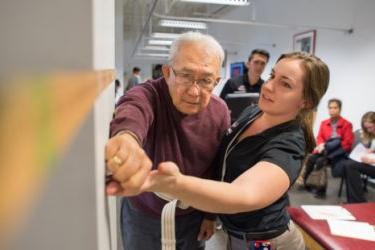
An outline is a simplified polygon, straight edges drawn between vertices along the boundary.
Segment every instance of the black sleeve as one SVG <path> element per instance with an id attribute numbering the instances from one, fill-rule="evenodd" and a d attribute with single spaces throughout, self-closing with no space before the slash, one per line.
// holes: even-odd
<path id="1" fill-rule="evenodd" d="M 232 79 L 229 79 L 225 84 L 223 89 L 220 95 L 220 99 L 221 97 L 224 101 L 226 96 L 226 95 L 230 93 L 233 93 L 236 89 L 235 90 L 235 85 Z"/>
<path id="2" fill-rule="evenodd" d="M 305 143 L 304 139 L 303 134 L 299 133 L 287 133 L 272 140 L 265 147 L 265 149 L 261 159 L 262 161 L 266 161 L 277 165 L 285 171 L 288 176 L 290 180 L 290 185 L 292 185 L 299 175 L 302 165 L 304 157 L 304 153 Z"/>

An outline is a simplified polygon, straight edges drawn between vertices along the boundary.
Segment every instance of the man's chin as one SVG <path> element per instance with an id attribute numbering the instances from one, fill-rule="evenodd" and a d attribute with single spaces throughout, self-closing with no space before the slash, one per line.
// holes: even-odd
<path id="1" fill-rule="evenodd" d="M 194 107 L 182 107 L 178 109 L 181 113 L 188 115 L 193 115 L 198 113 L 202 110 L 197 106 L 195 108 L 194 105 L 190 105 L 188 106 L 192 106 Z"/>

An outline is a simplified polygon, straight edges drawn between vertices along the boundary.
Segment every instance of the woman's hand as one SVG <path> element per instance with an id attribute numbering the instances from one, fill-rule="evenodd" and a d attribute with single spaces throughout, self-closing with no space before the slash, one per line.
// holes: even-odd
<path id="1" fill-rule="evenodd" d="M 323 143 L 319 145 L 314 149 L 317 153 L 320 153 L 318 154 L 322 153 L 325 147 L 325 144 Z"/>
<path id="2" fill-rule="evenodd" d="M 370 164 L 375 164 L 375 155 L 373 154 L 367 154 L 363 156 L 362 155 L 361 159 L 363 163 Z"/>
<path id="3" fill-rule="evenodd" d="M 150 172 L 145 182 L 142 187 L 142 191 L 153 192 L 159 192 L 169 194 L 175 190 L 177 183 L 179 179 L 182 175 L 179 170 L 178 166 L 172 162 L 163 162 L 159 164 L 157 169 Z"/>

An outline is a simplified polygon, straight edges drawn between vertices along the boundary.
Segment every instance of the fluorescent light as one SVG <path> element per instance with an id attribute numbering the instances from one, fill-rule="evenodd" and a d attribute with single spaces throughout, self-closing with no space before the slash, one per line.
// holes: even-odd
<path id="1" fill-rule="evenodd" d="M 248 0 L 179 0 L 182 2 L 187 2 L 202 3 L 215 4 L 230 5 L 234 5 L 241 6 L 250 5 L 250 1 Z"/>
<path id="2" fill-rule="evenodd" d="M 156 38 L 169 38 L 173 39 L 177 38 L 180 34 L 174 33 L 153 33 L 152 32 L 151 37 Z"/>
<path id="3" fill-rule="evenodd" d="M 159 25 L 161 26 L 170 27 L 184 28 L 197 29 L 207 29 L 207 27 L 206 23 L 202 22 L 185 21 L 177 20 L 171 20 L 163 19 L 159 21 Z"/>
<path id="4" fill-rule="evenodd" d="M 173 41 L 169 40 L 162 40 L 150 39 L 149 41 L 148 39 L 148 44 L 151 45 L 171 45 Z"/>
<path id="5" fill-rule="evenodd" d="M 165 54 L 149 53 L 137 53 L 138 56 L 153 57 L 161 57 L 168 58 L 169 54 Z"/>
<path id="6" fill-rule="evenodd" d="M 148 46 L 144 46 L 142 50 L 146 50 L 159 51 L 167 51 L 171 50 L 167 47 L 163 46 L 154 46 L 146 45 Z"/>

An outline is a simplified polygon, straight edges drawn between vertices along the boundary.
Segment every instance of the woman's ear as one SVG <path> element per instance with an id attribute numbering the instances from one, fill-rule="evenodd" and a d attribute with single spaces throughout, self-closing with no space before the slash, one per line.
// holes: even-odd
<path id="1" fill-rule="evenodd" d="M 312 105 L 310 104 L 311 103 L 305 100 L 301 101 L 301 102 L 299 106 L 299 107 L 301 110 L 304 109 L 311 109 L 312 107 Z"/>

